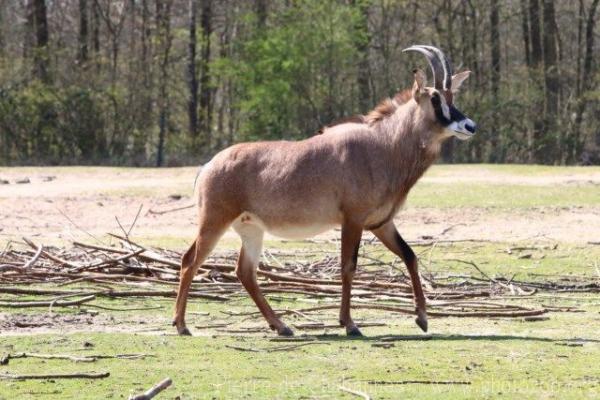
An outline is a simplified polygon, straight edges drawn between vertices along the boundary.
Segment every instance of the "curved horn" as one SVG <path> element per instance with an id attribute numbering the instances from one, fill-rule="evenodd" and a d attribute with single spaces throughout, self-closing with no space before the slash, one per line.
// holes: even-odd
<path id="1" fill-rule="evenodd" d="M 439 49 L 433 46 L 427 46 L 419 46 L 427 49 L 436 54 L 442 64 L 444 71 L 443 89 L 449 91 L 451 90 L 453 70 L 452 66 L 450 62 L 443 52 Z"/>
<path id="2" fill-rule="evenodd" d="M 443 90 L 443 85 L 445 74 L 445 70 L 439 58 L 435 56 L 438 55 L 427 48 L 425 46 L 415 45 L 404 49 L 403 48 L 402 52 L 415 51 L 420 53 L 424 55 L 427 59 L 433 74 L 433 83 L 435 88 L 439 90 Z"/>

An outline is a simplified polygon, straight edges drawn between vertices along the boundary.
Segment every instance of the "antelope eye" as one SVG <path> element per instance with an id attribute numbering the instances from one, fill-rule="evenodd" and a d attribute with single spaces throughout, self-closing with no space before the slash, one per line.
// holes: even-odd
<path id="1" fill-rule="evenodd" d="M 440 97 L 438 93 L 434 93 L 431 98 L 431 101 L 434 106 L 437 106 L 441 104 L 441 102 Z"/>

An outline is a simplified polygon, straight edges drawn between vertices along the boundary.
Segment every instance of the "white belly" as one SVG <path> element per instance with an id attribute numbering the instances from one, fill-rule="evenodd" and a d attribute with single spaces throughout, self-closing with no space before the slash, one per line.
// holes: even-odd
<path id="1" fill-rule="evenodd" d="M 336 227 L 336 225 L 330 225 L 322 224 L 318 225 L 304 225 L 298 226 L 280 227 L 267 229 L 267 232 L 275 236 L 286 239 L 303 239 L 312 237 L 325 232 L 332 229 Z"/>
<path id="2" fill-rule="evenodd" d="M 287 239 L 302 239 L 312 237 L 321 233 L 323 233 L 336 227 L 336 224 L 321 223 L 316 221 L 310 221 L 313 223 L 299 224 L 267 224 L 261 219 L 253 213 L 243 212 L 236 220 L 233 225 L 236 230 L 244 227 L 245 226 L 254 226 L 275 236 Z"/>

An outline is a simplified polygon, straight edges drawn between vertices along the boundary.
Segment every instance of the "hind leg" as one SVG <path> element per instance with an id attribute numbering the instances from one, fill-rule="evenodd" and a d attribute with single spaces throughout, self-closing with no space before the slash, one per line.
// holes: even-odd
<path id="1" fill-rule="evenodd" d="M 240 252 L 236 269 L 236 273 L 240 281 L 253 300 L 271 328 L 277 331 L 279 335 L 286 336 L 293 336 L 292 330 L 285 325 L 278 317 L 268 303 L 261 291 L 257 282 L 256 273 L 261 253 L 264 231 L 258 226 L 241 222 L 237 222 L 232 226 L 240 236 L 242 240 L 242 247 Z"/>
<path id="2" fill-rule="evenodd" d="M 426 333 L 428 328 L 426 306 L 426 299 L 422 287 L 418 270 L 418 264 L 417 259 L 413 251 L 400 235 L 391 220 L 379 228 L 372 231 L 375 235 L 387 248 L 400 257 L 406 265 L 410 276 L 413 290 L 417 316 L 415 320 L 416 324 Z"/>
<path id="3" fill-rule="evenodd" d="M 227 228 L 229 224 L 215 221 L 210 221 L 205 218 L 200 218 L 200 227 L 198 236 L 194 242 L 182 258 L 182 262 L 179 287 L 177 295 L 173 323 L 180 335 L 191 335 L 185 324 L 185 313 L 188 295 L 192 281 L 198 269 L 213 249 Z"/>

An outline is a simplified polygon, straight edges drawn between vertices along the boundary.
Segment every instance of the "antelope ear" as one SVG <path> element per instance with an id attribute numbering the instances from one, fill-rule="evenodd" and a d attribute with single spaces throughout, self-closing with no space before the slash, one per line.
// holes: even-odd
<path id="1" fill-rule="evenodd" d="M 415 98 L 417 97 L 425 91 L 426 81 L 426 76 L 424 72 L 422 70 L 418 69 L 414 69 L 413 71 L 415 82 L 414 80 L 413 89 L 413 95 Z"/>
<path id="2" fill-rule="evenodd" d="M 456 74 L 452 76 L 452 92 L 454 93 L 458 91 L 465 80 L 470 76 L 471 72 L 471 71 L 467 70 Z"/>

